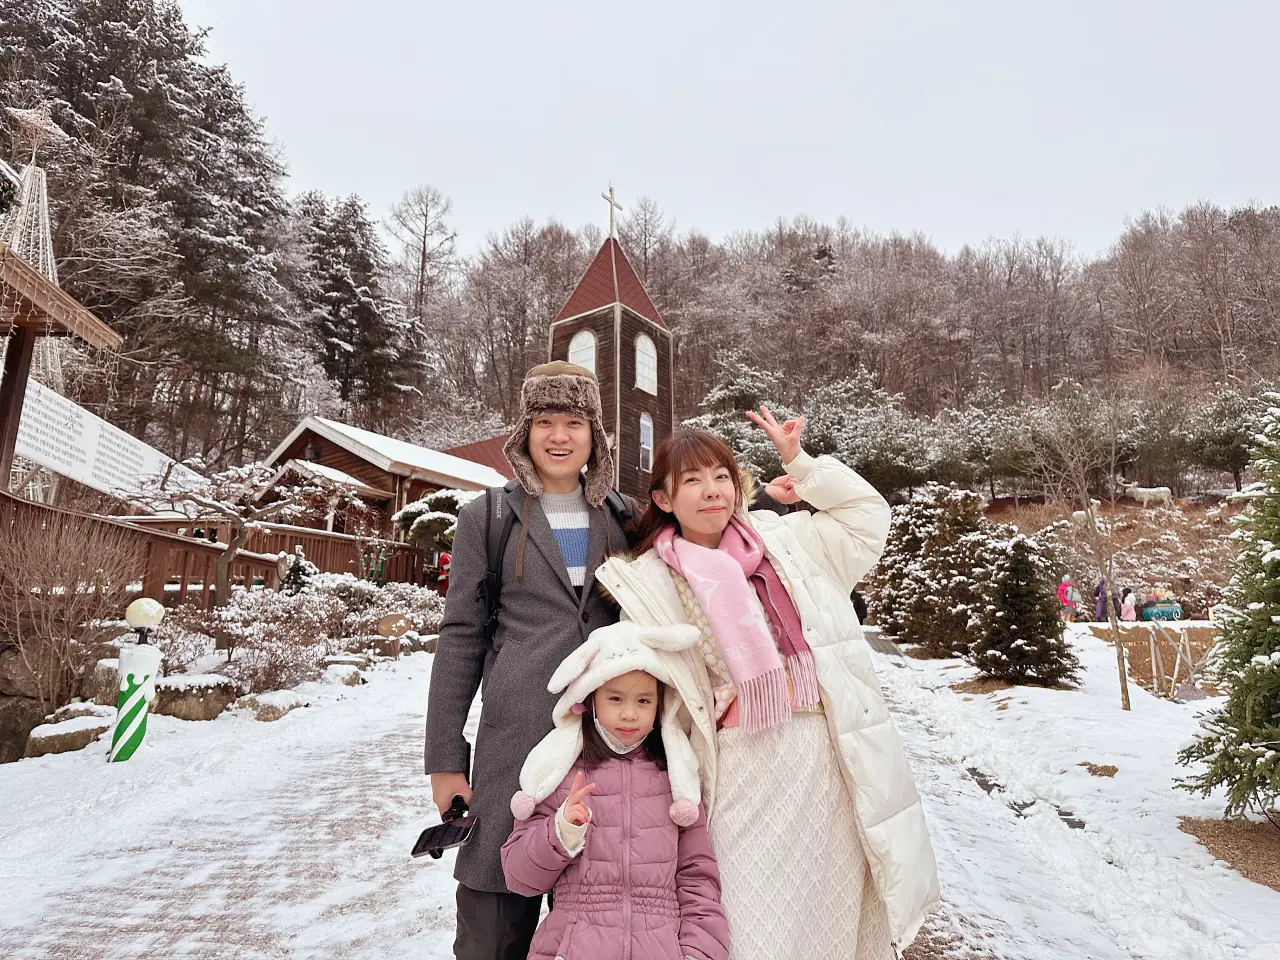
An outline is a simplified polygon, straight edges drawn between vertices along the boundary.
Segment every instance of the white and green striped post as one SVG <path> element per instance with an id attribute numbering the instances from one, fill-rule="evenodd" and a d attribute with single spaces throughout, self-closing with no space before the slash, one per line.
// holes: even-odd
<path id="1" fill-rule="evenodd" d="M 126 619 L 138 634 L 138 642 L 135 646 L 121 649 L 119 661 L 120 684 L 117 715 L 109 755 L 109 762 L 127 761 L 136 751 L 145 737 L 148 706 L 155 695 L 155 681 L 159 673 L 163 656 L 161 651 L 148 643 L 147 636 L 150 630 L 164 618 L 164 608 L 157 601 L 144 598 L 133 602 L 126 612 Z"/>

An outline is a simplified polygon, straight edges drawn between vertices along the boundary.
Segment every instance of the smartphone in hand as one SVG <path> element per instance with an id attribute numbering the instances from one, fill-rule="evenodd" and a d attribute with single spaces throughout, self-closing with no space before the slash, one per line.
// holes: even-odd
<path id="1" fill-rule="evenodd" d="M 441 858 L 445 850 L 459 847 L 467 843 L 479 821 L 477 817 L 469 816 L 467 805 L 461 796 L 455 796 L 449 809 L 442 814 L 442 823 L 428 828 L 422 832 L 412 850 L 411 856 L 417 858 L 425 855 L 435 859 Z"/>

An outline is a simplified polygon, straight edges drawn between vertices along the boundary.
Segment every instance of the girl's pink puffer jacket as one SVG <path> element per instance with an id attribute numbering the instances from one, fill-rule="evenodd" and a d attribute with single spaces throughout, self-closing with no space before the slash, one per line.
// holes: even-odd
<path id="1" fill-rule="evenodd" d="M 728 960 L 728 926 L 720 900 L 720 879 L 702 814 L 694 825 L 681 829 L 669 817 L 672 798 L 667 775 L 640 749 L 587 771 L 580 760 L 553 794 L 537 806 L 532 818 L 517 823 L 501 854 L 508 889 L 530 897 L 554 890 L 554 908 L 534 935 L 528 960 L 683 960 Z M 587 799 L 593 814 L 579 855 L 570 857 L 560 842 L 555 824 L 557 811 L 567 797 L 574 774 L 580 769 L 597 790 Z"/>

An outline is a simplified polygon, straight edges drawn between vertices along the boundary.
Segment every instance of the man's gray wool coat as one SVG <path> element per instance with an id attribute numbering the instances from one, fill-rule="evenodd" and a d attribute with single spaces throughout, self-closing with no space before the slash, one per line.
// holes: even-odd
<path id="1" fill-rule="evenodd" d="M 591 508 L 587 579 L 579 601 L 554 535 L 537 499 L 530 498 L 522 579 L 515 577 L 526 492 L 513 480 L 498 499 L 503 513 L 490 518 L 499 531 L 508 510 L 517 516 L 505 549 L 500 615 L 492 647 L 483 637 L 484 604 L 476 598 L 487 567 L 484 511 L 487 497 L 481 496 L 461 510 L 455 535 L 449 590 L 432 672 L 426 720 L 425 772 L 468 771 L 473 793 L 471 812 L 481 821 L 468 844 L 459 850 L 455 875 L 463 885 L 478 891 L 507 892 L 499 854 L 514 825 L 509 801 L 519 788 L 519 772 L 529 751 L 552 729 L 552 710 L 557 698 L 546 690 L 551 676 L 561 661 L 584 641 L 593 629 L 618 621 L 618 610 L 595 585 L 594 571 L 608 554 L 626 551 L 626 536 L 607 507 Z M 473 763 L 463 729 L 477 688 L 482 692 L 482 708 Z"/>

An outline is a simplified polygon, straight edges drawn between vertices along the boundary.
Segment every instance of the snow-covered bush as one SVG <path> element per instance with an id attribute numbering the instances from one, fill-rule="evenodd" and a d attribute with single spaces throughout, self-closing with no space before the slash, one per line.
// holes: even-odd
<path id="1" fill-rule="evenodd" d="M 404 614 L 419 634 L 438 633 L 445 600 L 436 591 L 406 583 L 390 583 L 382 587 L 349 574 L 315 574 L 295 593 L 262 590 L 235 593 L 230 604 L 207 612 L 191 605 L 174 610 L 155 633 L 156 642 L 165 652 L 168 672 L 180 672 L 216 647 L 225 653 L 228 662 L 220 670 L 240 682 L 249 693 L 283 688 L 321 676 L 320 659 L 341 650 L 348 639 L 374 635 L 378 620 L 389 613 Z"/>
<path id="2" fill-rule="evenodd" d="M 413 625 L 412 629 L 421 634 L 438 633 L 444 609 L 444 598 L 435 590 L 406 583 L 387 583 L 381 587 L 349 574 L 321 574 L 311 579 L 308 591 L 338 599 L 343 605 L 345 612 L 341 634 L 347 638 L 371 635 L 379 618 L 391 613 L 403 614 Z"/>
<path id="3" fill-rule="evenodd" d="M 1268 394 L 1252 463 L 1260 476 L 1259 482 L 1246 490 L 1254 506 L 1252 516 L 1239 518 L 1238 550 L 1225 600 L 1227 608 L 1220 642 L 1211 664 L 1214 677 L 1229 693 L 1225 704 L 1206 713 L 1199 737 L 1179 754 L 1180 763 L 1205 763 L 1204 770 L 1180 783 L 1185 788 L 1206 795 L 1220 786 L 1227 789 L 1226 815 L 1273 808 L 1280 800 L 1280 548 L 1280 402 L 1280 394 Z"/>
<path id="4" fill-rule="evenodd" d="M 434 491 L 404 507 L 393 516 L 393 522 L 398 525 L 409 541 L 431 550 L 446 551 L 451 549 L 458 515 L 464 506 L 484 491 L 465 491 L 454 489 L 442 489 Z"/>
<path id="5" fill-rule="evenodd" d="M 1080 665 L 1064 635 L 1056 591 L 1055 566 L 1045 546 L 1031 538 L 1005 529 L 1003 536 L 986 539 L 975 562 L 982 564 L 973 571 L 981 586 L 982 601 L 973 609 L 967 626 L 971 641 L 962 657 L 987 675 L 1010 683 L 1048 685 L 1075 680 Z"/>
<path id="6" fill-rule="evenodd" d="M 229 662 L 223 671 L 241 682 L 249 692 L 282 689 L 320 676 L 319 662 L 322 657 L 340 650 L 347 610 L 338 597 L 312 591 L 304 591 L 293 595 L 268 591 L 255 591 L 237 595 L 231 604 L 214 610 L 211 619 L 214 632 L 229 646 Z"/>
<path id="7" fill-rule="evenodd" d="M 214 638 L 207 633 L 206 622 L 210 615 L 194 604 L 185 604 L 169 610 L 161 624 L 152 631 L 150 639 L 164 654 L 164 669 L 166 674 L 182 674 L 194 663 L 214 651 Z"/>
<path id="8" fill-rule="evenodd" d="M 980 585 L 976 582 L 973 568 L 992 527 L 983 515 L 981 497 L 970 491 L 930 483 L 918 498 L 895 508 L 885 551 L 869 579 L 869 607 L 879 627 L 902 643 L 920 645 L 922 654 L 946 658 L 966 651 L 969 641 L 967 627 L 972 611 L 981 599 Z"/>

